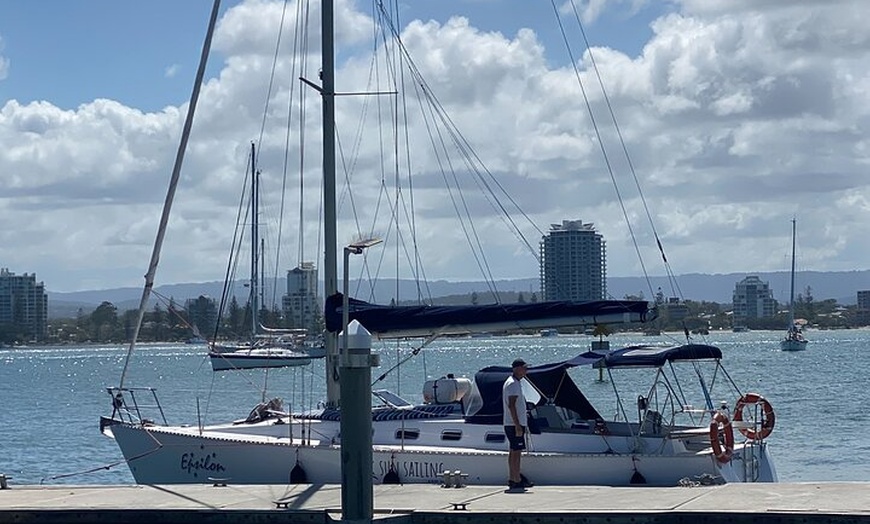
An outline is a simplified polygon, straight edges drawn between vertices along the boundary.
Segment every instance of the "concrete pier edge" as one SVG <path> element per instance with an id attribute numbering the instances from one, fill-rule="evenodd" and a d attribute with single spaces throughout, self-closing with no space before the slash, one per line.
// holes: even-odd
<path id="1" fill-rule="evenodd" d="M 783 483 L 779 484 L 734 484 L 685 488 L 627 488 L 546 486 L 533 488 L 523 493 L 512 493 L 500 486 L 473 486 L 452 489 L 431 485 L 375 485 L 374 521 L 395 524 L 554 524 L 574 523 L 595 524 L 690 524 L 738 524 L 763 521 L 767 524 L 794 523 L 870 523 L 870 483 Z M 341 521 L 341 491 L 338 485 L 256 486 L 252 485 L 220 487 L 205 485 L 143 486 L 13 486 L 0 491 L 0 524 L 105 524 L 109 523 L 176 524 L 271 523 L 326 524 Z"/>

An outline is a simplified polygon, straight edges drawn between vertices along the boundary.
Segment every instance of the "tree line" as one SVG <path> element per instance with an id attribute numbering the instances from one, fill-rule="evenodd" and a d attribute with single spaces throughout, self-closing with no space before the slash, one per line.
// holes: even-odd
<path id="1" fill-rule="evenodd" d="M 251 309 L 249 303 L 242 307 L 233 296 L 218 325 L 215 315 L 192 315 L 183 308 L 178 307 L 173 299 L 165 308 L 158 303 L 151 310 L 144 313 L 137 339 L 143 342 L 181 342 L 197 337 L 231 339 L 251 336 Z M 89 313 L 80 308 L 75 318 L 53 319 L 48 322 L 47 343 L 114 343 L 129 342 L 133 337 L 139 314 L 138 310 L 119 311 L 113 303 L 106 300 Z M 289 326 L 284 325 L 284 317 L 280 311 L 263 308 L 259 313 L 259 320 L 261 324 L 280 328 Z"/>
<path id="2" fill-rule="evenodd" d="M 172 299 L 166 308 L 158 304 L 144 314 L 138 340 L 145 342 L 180 342 L 199 336 L 209 339 L 217 338 L 230 339 L 251 336 L 250 304 L 240 305 L 233 296 L 218 324 L 216 314 L 211 318 L 192 318 L 186 310 L 177 306 Z M 79 310 L 75 318 L 49 320 L 46 343 L 123 343 L 132 339 L 138 316 L 138 310 L 119 311 L 112 302 L 104 301 L 92 311 Z M 694 331 L 732 329 L 735 324 L 731 314 L 732 305 L 713 302 L 686 300 L 679 303 L 684 306 L 682 314 L 675 316 L 671 314 L 667 304 L 658 303 L 658 319 L 642 326 L 613 327 L 613 331 L 652 328 L 664 331 Z M 806 320 L 807 324 L 824 329 L 832 329 L 857 327 L 868 323 L 867 312 L 863 312 L 855 306 L 841 306 L 833 299 L 815 301 L 809 288 L 796 297 L 795 317 Z M 774 317 L 741 320 L 740 324 L 751 329 L 784 329 L 789 313 L 781 309 Z M 463 296 L 456 295 L 433 300 L 437 305 L 487 303 L 493 299 L 486 293 L 473 293 Z M 263 308 L 259 314 L 260 323 L 271 327 L 290 328 L 281 310 Z M 533 293 L 504 293 L 499 297 L 503 303 L 536 302 L 539 298 Z M 10 344 L 16 339 L 6 340 L 6 335 L 13 336 L 15 332 L 0 326 L 0 340 Z M 626 296 L 625 299 L 643 299 L 642 296 Z"/>

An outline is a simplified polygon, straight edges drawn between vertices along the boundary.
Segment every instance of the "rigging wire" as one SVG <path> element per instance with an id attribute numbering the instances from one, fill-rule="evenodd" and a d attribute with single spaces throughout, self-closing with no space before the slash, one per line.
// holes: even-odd
<path id="1" fill-rule="evenodd" d="M 213 332 L 212 341 L 217 341 L 220 330 L 220 322 L 226 309 L 235 298 L 235 296 L 232 292 L 232 285 L 235 280 L 234 276 L 238 267 L 240 255 L 240 251 L 239 247 L 243 241 L 245 229 L 243 225 L 247 218 L 250 205 L 249 207 L 246 203 L 246 192 L 242 192 L 237 212 L 235 229 L 230 252 L 227 263 L 221 296 L 221 300 L 218 309 L 217 321 Z M 251 153 L 249 153 L 246 163 L 246 167 L 245 186 L 248 182 L 248 173 L 247 169 L 251 162 Z M 238 326 L 231 326 L 234 328 Z"/>
<path id="2" fill-rule="evenodd" d="M 401 156 L 399 148 L 399 99 L 393 98 L 391 104 L 384 106 L 378 96 L 375 108 L 378 143 L 382 145 L 379 150 L 380 158 L 380 190 L 377 197 L 371 225 L 366 234 L 360 223 L 353 191 L 350 191 L 353 175 L 356 169 L 362 137 L 366 134 L 366 123 L 369 113 L 370 103 L 366 97 L 361 108 L 361 114 L 350 150 L 348 155 L 339 134 L 338 143 L 345 175 L 345 186 L 342 192 L 342 201 L 349 200 L 358 237 L 373 237 L 378 229 L 377 222 L 383 204 L 387 202 L 390 218 L 387 229 L 379 235 L 387 244 L 394 235 L 397 240 L 396 260 L 400 258 L 399 254 L 404 250 L 409 267 L 419 266 L 419 254 L 415 246 L 415 254 L 409 254 L 402 229 L 398 227 L 401 217 L 400 210 L 405 209 L 405 217 L 412 217 L 406 206 L 398 204 L 405 201 L 399 166 Z M 394 61 L 388 52 L 390 41 L 382 30 L 378 35 L 378 23 L 373 28 L 375 45 L 369 67 L 368 88 L 382 84 L 381 66 L 378 58 L 377 41 L 381 40 L 387 58 L 386 63 L 387 77 L 394 87 L 397 83 Z M 375 283 L 388 250 L 381 250 L 374 276 L 367 258 L 365 256 L 359 272 L 367 274 L 367 282 L 371 283 L 369 290 L 370 300 L 374 300 Z M 388 192 L 387 173 L 386 165 L 392 165 L 395 192 L 393 198 L 384 198 Z M 412 274 L 419 286 L 420 278 L 418 270 L 412 268 Z M 392 131 L 385 131 L 384 120 L 390 121 Z M 397 272 L 395 297 L 399 297 L 398 288 L 400 282 Z M 375 89 L 374 94 L 394 94 L 402 91 L 379 92 Z M 357 278 L 357 291 L 363 283 L 363 279 Z M 406 144 L 407 142 L 407 129 L 404 130 Z M 377 17 L 376 9 L 373 18 Z"/>
<path id="3" fill-rule="evenodd" d="M 561 35 L 571 62 L 575 77 L 581 92 L 599 147 L 617 197 L 621 211 L 632 240 L 633 245 L 651 294 L 654 295 L 646 267 L 623 199 L 612 163 L 606 147 L 585 86 L 582 80 L 579 69 L 555 0 L 550 0 L 560 31 Z"/>
<path id="4" fill-rule="evenodd" d="M 633 178 L 647 218 L 652 231 L 665 268 L 671 288 L 672 296 L 678 296 L 683 299 L 683 295 L 671 266 L 667 258 L 645 196 L 640 184 L 640 181 L 627 147 L 608 93 L 606 89 L 585 30 L 584 25 L 577 9 L 575 0 L 570 0 L 571 6 L 580 31 L 589 57 L 616 133 L 629 169 Z"/>
<path id="5" fill-rule="evenodd" d="M 398 301 L 400 296 L 400 259 L 403 254 L 415 285 L 416 300 L 419 304 L 432 299 L 421 261 L 416 231 L 416 213 L 413 203 L 414 198 L 412 168 L 409 155 L 405 154 L 405 173 L 408 186 L 407 194 L 410 202 L 406 199 L 402 184 L 402 150 L 399 143 L 404 142 L 406 152 L 411 149 L 408 120 L 407 103 L 402 56 L 395 45 L 395 41 L 386 31 L 382 13 L 385 9 L 382 4 L 373 6 L 374 11 L 373 18 L 377 20 L 376 28 L 380 28 L 380 36 L 384 50 L 386 77 L 391 87 L 400 95 L 392 99 L 392 103 L 389 107 L 393 133 L 390 145 L 393 159 L 394 197 L 386 200 L 390 205 L 390 231 L 396 225 L 395 278 L 394 300 Z M 405 237 L 403 230 L 399 225 L 403 217 L 408 223 L 410 242 Z M 386 195 L 387 189 L 386 180 L 382 179 L 381 191 Z M 386 249 L 381 255 L 379 267 L 383 265 L 386 254 Z M 427 293 L 424 295 L 421 283 L 426 286 Z M 384 112 L 379 101 L 379 114 Z M 394 9 L 399 8 L 393 3 Z"/>
<path id="6" fill-rule="evenodd" d="M 508 204 L 521 216 L 541 235 L 542 232 L 519 206 L 498 180 L 486 167 L 432 92 L 403 43 L 395 22 L 388 12 L 382 1 L 377 1 L 376 5 L 381 14 L 382 26 L 390 31 L 397 53 L 406 64 L 401 70 L 410 74 L 420 102 L 425 101 L 429 107 L 430 120 L 428 127 L 431 142 L 441 142 L 440 152 L 447 153 L 447 136 L 463 158 L 467 168 L 489 204 L 499 211 L 499 217 L 521 241 L 538 261 L 539 254 L 529 241 L 508 209 Z M 464 228 L 467 240 L 473 249 L 479 251 L 476 255 L 479 267 L 486 280 L 492 285 L 493 279 L 482 251 L 482 242 L 473 225 Z M 470 214 L 467 210 L 463 211 L 463 197 L 454 195 L 454 207 L 460 217 L 464 214 L 470 220 Z M 439 159 L 445 183 L 450 183 L 450 178 L 446 176 L 445 164 L 453 170 L 453 164 Z M 434 132 L 433 127 L 436 120 L 447 132 Z M 453 175 L 453 184 L 458 184 L 458 176 Z M 440 154 L 437 147 L 436 155 Z"/>
<path id="7" fill-rule="evenodd" d="M 393 131 L 391 144 L 394 176 L 394 197 L 386 202 L 391 202 L 390 211 L 390 232 L 395 223 L 397 239 L 395 257 L 396 276 L 395 280 L 394 301 L 400 298 L 399 262 L 403 253 L 414 283 L 417 303 L 431 302 L 432 297 L 421 261 L 416 224 L 416 212 L 414 204 L 413 171 L 410 155 L 404 154 L 404 170 L 408 187 L 407 195 L 402 189 L 402 149 L 399 143 L 404 143 L 404 152 L 411 150 L 404 70 L 402 65 L 403 58 L 395 43 L 395 39 L 386 32 L 383 14 L 386 10 L 382 4 L 378 5 L 373 4 L 373 19 L 376 20 L 375 29 L 380 28 L 379 36 L 383 49 L 387 80 L 398 95 L 390 106 L 391 122 Z M 403 216 L 408 225 L 410 242 L 406 239 L 402 228 L 398 227 Z M 382 179 L 381 192 L 387 194 L 386 179 Z M 378 267 L 382 267 L 386 254 L 385 249 L 381 255 Z M 398 19 L 398 5 L 393 2 L 394 16 Z M 383 112 L 379 101 L 379 115 Z M 423 285 L 427 289 L 424 295 Z"/>
<path id="8" fill-rule="evenodd" d="M 404 211 L 409 219 L 414 258 L 411 266 L 413 275 L 424 275 L 420 250 L 417 241 L 416 209 L 414 197 L 413 177 L 408 176 L 410 210 Z M 403 122 L 405 151 L 410 151 L 410 140 L 407 99 L 403 93 L 407 93 L 404 67 L 395 67 L 399 74 L 398 84 L 402 105 L 401 113 Z M 422 302 L 423 294 L 420 284 L 420 277 L 416 281 L 417 302 Z M 405 154 L 406 173 L 413 173 L 410 154 Z M 395 20 L 399 23 L 399 3 L 393 3 Z M 424 276 L 423 280 L 426 284 L 426 295 L 431 302 L 432 293 Z M 403 55 L 396 49 L 396 60 L 400 65 L 403 61 Z M 398 114 L 399 109 L 397 104 L 396 110 Z M 398 156 L 398 145 L 397 147 L 397 158 Z M 401 40 L 401 34 L 398 39 Z"/>
<path id="9" fill-rule="evenodd" d="M 287 6 L 287 0 L 282 5 L 281 17 L 278 27 L 278 33 L 276 38 L 275 49 L 271 66 L 259 133 L 256 143 L 257 158 L 254 158 L 254 164 L 259 167 L 258 157 L 260 156 L 266 124 L 272 97 L 280 49 L 284 28 L 284 21 L 286 16 Z M 283 214 L 285 199 L 285 195 L 286 177 L 282 182 L 282 188 L 279 207 L 280 210 L 278 218 L 278 236 L 279 240 L 276 247 L 276 269 L 279 264 L 280 258 L 280 237 L 283 226 Z M 271 299 L 273 310 L 276 293 L 277 279 L 273 279 L 271 293 Z M 252 239 L 252 242 L 259 242 L 259 239 Z"/>

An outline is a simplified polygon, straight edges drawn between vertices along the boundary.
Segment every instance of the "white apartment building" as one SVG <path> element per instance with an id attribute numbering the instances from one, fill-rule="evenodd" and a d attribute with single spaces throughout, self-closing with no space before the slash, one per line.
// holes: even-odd
<path id="1" fill-rule="evenodd" d="M 303 262 L 301 265 L 287 272 L 287 284 L 286 293 L 282 298 L 282 308 L 289 327 L 309 329 L 309 333 L 319 333 L 321 329 L 320 322 L 322 317 L 317 293 L 318 273 L 313 262 Z"/>
<path id="2" fill-rule="evenodd" d="M 14 334 L 20 334 L 28 338 L 24 341 L 43 340 L 47 333 L 47 323 L 48 301 L 43 282 L 37 282 L 35 274 L 16 275 L 3 267 L 0 271 L 0 326 Z"/>
<path id="3" fill-rule="evenodd" d="M 736 284 L 733 294 L 733 317 L 735 325 L 748 319 L 761 318 L 769 318 L 775 316 L 776 310 L 776 303 L 768 282 L 763 282 L 758 276 L 748 276 Z"/>
<path id="4" fill-rule="evenodd" d="M 548 234 L 544 235 L 540 243 L 540 276 L 541 290 L 544 300 L 600 300 L 606 298 L 606 251 L 603 236 L 595 230 L 593 223 L 584 223 L 580 220 L 563 220 L 561 224 L 551 224 Z"/>

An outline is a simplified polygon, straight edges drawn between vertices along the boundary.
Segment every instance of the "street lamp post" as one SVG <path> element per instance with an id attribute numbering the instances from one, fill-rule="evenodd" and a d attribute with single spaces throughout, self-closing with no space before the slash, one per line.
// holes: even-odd
<path id="1" fill-rule="evenodd" d="M 348 297 L 349 289 L 349 259 L 351 254 L 361 255 L 365 249 L 372 247 L 383 242 L 381 238 L 369 238 L 354 242 L 344 248 L 343 267 L 343 280 L 342 315 L 343 343 L 342 356 L 341 360 L 344 360 L 347 353 L 348 338 L 347 327 L 349 323 L 349 301 Z"/>
<path id="2" fill-rule="evenodd" d="M 344 248 L 344 258 L 342 310 L 342 346 L 340 356 L 340 429 L 341 435 L 342 487 L 341 491 L 343 522 L 371 522 L 373 515 L 371 390 L 371 366 L 377 364 L 371 353 L 371 341 L 367 331 L 358 322 L 354 322 L 354 340 L 351 348 L 349 332 L 349 260 L 351 254 L 362 254 L 365 249 L 381 243 L 381 239 L 372 238 L 352 243 Z"/>

